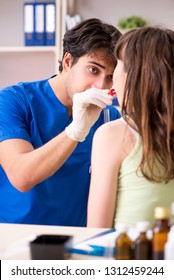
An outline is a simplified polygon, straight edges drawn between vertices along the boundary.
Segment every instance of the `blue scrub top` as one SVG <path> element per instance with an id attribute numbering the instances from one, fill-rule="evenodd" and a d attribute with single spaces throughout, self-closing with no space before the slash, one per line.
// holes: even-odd
<path id="1" fill-rule="evenodd" d="M 86 226 L 87 205 L 90 177 L 90 164 L 92 140 L 95 131 L 103 122 L 103 111 L 98 120 L 91 129 L 89 134 L 84 142 L 78 144 L 75 150 L 61 168 L 53 175 L 27 192 L 23 193 L 14 188 L 10 182 L 1 166 L 0 167 L 0 223 L 14 223 L 35 224 L 52 225 L 75 226 Z M 48 79 L 34 82 L 22 83 L 8 87 L 0 91 L 0 141 L 17 138 L 27 140 L 32 144 L 34 148 L 39 148 L 63 131 L 67 125 L 71 124 L 72 118 L 69 118 L 66 107 L 57 99 L 49 84 Z M 120 114 L 113 106 L 109 106 L 111 120 L 119 118 Z"/>

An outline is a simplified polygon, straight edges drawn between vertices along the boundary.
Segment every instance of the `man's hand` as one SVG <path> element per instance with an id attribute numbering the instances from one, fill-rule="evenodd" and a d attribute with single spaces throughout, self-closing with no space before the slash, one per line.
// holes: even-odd
<path id="1" fill-rule="evenodd" d="M 107 106 L 112 104 L 112 100 L 113 98 L 112 96 L 108 94 L 109 90 L 102 90 L 94 88 L 92 88 L 80 93 L 78 93 L 74 94 L 73 99 L 73 120 L 72 122 L 65 130 L 68 136 L 73 140 L 83 142 L 88 134 L 90 129 L 97 120 L 100 114 L 101 110 Z"/>

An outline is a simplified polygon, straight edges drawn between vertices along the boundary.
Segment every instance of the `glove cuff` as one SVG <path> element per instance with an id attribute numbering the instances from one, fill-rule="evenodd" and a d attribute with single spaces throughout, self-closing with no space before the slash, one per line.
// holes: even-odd
<path id="1" fill-rule="evenodd" d="M 65 128 L 65 131 L 68 137 L 75 141 L 82 142 L 85 140 L 86 136 L 89 133 L 86 131 L 79 131 L 72 122 L 70 125 Z"/>

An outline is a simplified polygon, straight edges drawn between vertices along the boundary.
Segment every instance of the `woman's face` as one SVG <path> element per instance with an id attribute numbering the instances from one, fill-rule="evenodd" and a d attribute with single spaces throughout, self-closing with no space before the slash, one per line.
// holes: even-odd
<path id="1" fill-rule="evenodd" d="M 118 59 L 117 61 L 117 65 L 114 71 L 113 78 L 113 86 L 116 92 L 118 101 L 120 106 L 121 108 L 122 106 L 123 98 L 125 85 L 127 76 L 126 72 L 124 70 L 124 66 L 122 61 Z"/>

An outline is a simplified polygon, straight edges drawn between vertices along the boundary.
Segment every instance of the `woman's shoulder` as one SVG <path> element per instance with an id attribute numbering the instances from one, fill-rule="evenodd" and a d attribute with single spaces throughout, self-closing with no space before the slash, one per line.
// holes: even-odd
<path id="1" fill-rule="evenodd" d="M 105 135 L 107 140 L 110 137 L 115 137 L 115 136 L 119 137 L 124 135 L 126 131 L 126 125 L 122 120 L 122 118 L 119 119 L 115 120 L 106 123 L 100 126 L 97 130 L 95 134 L 96 135 L 98 135 L 94 137 L 100 137 L 104 138 Z"/>
<path id="2" fill-rule="evenodd" d="M 122 117 L 121 119 L 115 120 L 104 124 L 98 128 L 94 136 L 94 142 L 100 143 L 100 147 L 103 147 L 103 149 L 107 149 L 121 155 L 121 158 L 124 159 L 132 150 L 135 145 L 137 140 L 134 133 L 132 131 L 125 121 L 122 120 Z"/>

